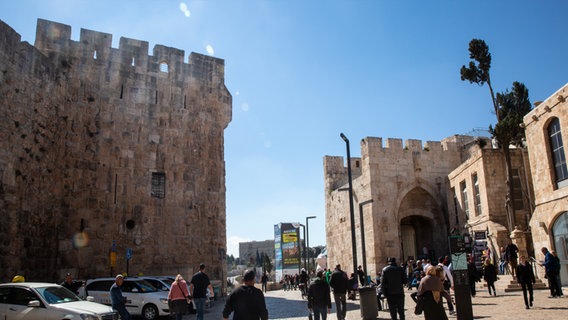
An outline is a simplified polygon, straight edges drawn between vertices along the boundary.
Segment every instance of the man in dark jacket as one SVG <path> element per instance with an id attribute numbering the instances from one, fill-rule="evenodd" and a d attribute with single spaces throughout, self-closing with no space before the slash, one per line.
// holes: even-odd
<path id="1" fill-rule="evenodd" d="M 389 265 L 382 269 L 381 283 L 382 293 L 386 296 L 389 307 L 389 310 L 392 320 L 397 320 L 397 311 L 400 320 L 405 320 L 404 309 L 404 286 L 407 282 L 407 276 L 402 267 L 398 266 L 394 257 L 389 257 L 388 260 Z"/>
<path id="2" fill-rule="evenodd" d="M 330 285 L 333 289 L 334 300 L 336 305 L 337 315 L 338 320 L 344 320 L 346 316 L 346 295 L 348 288 L 348 278 L 346 273 L 341 270 L 341 265 L 337 264 L 330 278 Z"/>
<path id="3" fill-rule="evenodd" d="M 516 278 L 518 283 L 521 284 L 526 309 L 529 309 L 529 305 L 532 306 L 534 301 L 533 294 L 533 285 L 535 282 L 535 278 L 533 270 L 531 264 L 527 262 L 524 256 L 520 256 L 519 263 L 517 266 L 516 271 Z M 527 289 L 529 294 L 529 299 L 527 296 Z"/>
<path id="4" fill-rule="evenodd" d="M 244 284 L 233 291 L 227 299 L 226 303 L 222 312 L 223 319 L 227 320 L 230 314 L 234 312 L 233 320 L 268 320 L 268 312 L 266 306 L 263 292 L 254 286 L 255 282 L 255 274 L 254 270 L 247 270 L 244 275 Z"/>
<path id="5" fill-rule="evenodd" d="M 317 275 L 317 279 L 311 284 L 308 290 L 308 308 L 310 312 L 314 314 L 314 320 L 320 320 L 320 315 L 322 320 L 326 320 L 328 314 L 331 310 L 331 306 L 330 289 L 328 285 L 323 278 L 323 271 L 318 271 Z"/>

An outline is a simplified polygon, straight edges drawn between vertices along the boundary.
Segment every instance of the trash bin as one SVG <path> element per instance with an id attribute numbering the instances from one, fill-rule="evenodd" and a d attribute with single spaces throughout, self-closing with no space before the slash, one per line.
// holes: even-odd
<path id="1" fill-rule="evenodd" d="M 378 315 L 378 309 L 376 291 L 374 287 L 365 286 L 360 288 L 359 289 L 360 304 L 361 314 L 361 319 L 376 319 Z"/>

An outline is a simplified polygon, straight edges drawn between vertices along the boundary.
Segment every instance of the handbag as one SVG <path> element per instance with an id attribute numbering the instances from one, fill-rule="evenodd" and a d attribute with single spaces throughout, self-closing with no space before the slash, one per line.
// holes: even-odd
<path id="1" fill-rule="evenodd" d="M 417 298 L 417 300 L 414 312 L 417 316 L 418 315 L 422 314 L 424 307 L 424 300 L 422 295 L 419 295 Z"/>
<path id="2" fill-rule="evenodd" d="M 192 302 L 192 301 L 190 296 L 186 296 L 181 287 L 179 283 L 179 281 L 177 284 L 185 299 L 188 305 L 189 304 Z"/>

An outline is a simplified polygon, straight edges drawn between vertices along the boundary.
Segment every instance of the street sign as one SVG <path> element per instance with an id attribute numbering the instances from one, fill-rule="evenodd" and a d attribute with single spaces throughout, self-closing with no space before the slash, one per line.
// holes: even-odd
<path id="1" fill-rule="evenodd" d="M 132 258 L 132 250 L 131 248 L 127 248 L 126 251 L 126 259 L 129 260 Z"/>

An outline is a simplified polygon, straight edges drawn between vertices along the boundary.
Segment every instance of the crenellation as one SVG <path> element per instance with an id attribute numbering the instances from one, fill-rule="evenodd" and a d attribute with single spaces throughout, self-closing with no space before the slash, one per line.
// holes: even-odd
<path id="1" fill-rule="evenodd" d="M 405 149 L 408 150 L 412 151 L 421 152 L 422 150 L 422 142 L 421 140 L 413 139 L 409 139 L 405 141 Z"/>
<path id="2" fill-rule="evenodd" d="M 184 51 L 159 45 L 154 47 L 154 55 L 148 55 L 148 42 L 121 37 L 119 50 L 111 47 L 112 35 L 89 30 L 81 30 L 80 41 L 72 41 L 70 26 L 39 19 L 38 23 L 37 48 L 21 41 L 21 37 L 0 20 L 0 105 L 15 107 L 0 109 L 0 133 L 11 132 L 0 143 L 0 187 L 5 193 L 0 208 L 5 214 L 5 223 L 0 224 L 0 277 L 3 282 L 10 273 L 22 272 L 36 279 L 59 280 L 59 270 L 72 270 L 78 277 L 99 276 L 108 271 L 108 247 L 111 240 L 116 240 L 119 253 L 131 246 L 137 257 L 137 272 L 160 274 L 190 272 L 199 261 L 214 266 L 210 269 L 214 278 L 223 279 L 225 264 L 217 258 L 219 250 L 225 250 L 225 171 L 223 157 L 223 131 L 231 120 L 231 96 L 224 84 L 224 60 L 195 54 L 184 64 Z M 67 243 L 77 231 L 75 227 L 84 222 L 90 240 L 88 247 L 76 248 Z M 152 188 L 152 173 L 165 174 L 165 198 L 156 198 Z M 152 259 L 162 252 L 179 252 L 186 257 L 181 264 Z M 165 233 L 164 228 L 182 220 L 186 221 L 186 228 L 155 240 L 152 235 Z M 46 248 L 36 259 L 50 262 L 50 267 L 34 268 L 28 257 L 42 246 Z M 40 218 L 44 212 L 49 207 L 51 220 L 41 224 L 28 224 L 18 217 Z M 116 271 L 121 272 L 126 264 L 122 255 L 117 262 Z M 168 73 L 159 70 L 159 62 L 168 60 Z M 203 234 L 217 234 L 215 241 L 209 241 Z M 96 266 L 80 260 L 76 257 L 97 261 Z M 18 247 L 8 257 L 6 248 Z M 125 225 L 129 220 L 135 221 L 133 229 Z M 28 233 L 38 236 L 32 239 L 24 239 Z M 54 245 L 45 247 L 46 238 Z M 183 197 L 192 199 L 189 206 Z"/>
<path id="3" fill-rule="evenodd" d="M 385 148 L 387 149 L 394 150 L 402 150 L 403 148 L 403 146 L 402 139 L 396 138 L 388 138 L 386 144 Z"/>
<path id="4" fill-rule="evenodd" d="M 77 43 L 73 43 L 82 52 L 83 56 L 87 59 L 93 60 L 96 53 L 96 60 L 104 61 L 108 61 L 111 49 L 112 43 L 112 35 L 107 33 L 99 32 L 86 29 L 80 29 L 80 41 Z"/>

